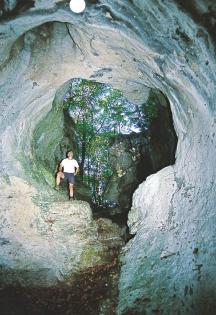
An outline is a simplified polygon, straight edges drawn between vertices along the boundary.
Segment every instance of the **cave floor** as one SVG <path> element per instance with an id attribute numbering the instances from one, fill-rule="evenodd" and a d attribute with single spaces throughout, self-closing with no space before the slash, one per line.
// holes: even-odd
<path id="1" fill-rule="evenodd" d="M 0 304 L 1 306 L 0 315 L 23 315 L 27 314 L 36 315 L 64 315 L 70 315 L 104 314 L 109 315 L 116 314 L 116 308 L 118 293 L 119 264 L 118 261 L 119 249 L 113 248 L 110 257 L 110 263 L 99 265 L 95 267 L 89 268 L 82 273 L 76 276 L 78 278 L 72 281 L 69 279 L 65 284 L 59 283 L 57 286 L 48 288 L 33 288 L 9 287 L 0 291 Z"/>
<path id="2" fill-rule="evenodd" d="M 14 284 L 13 286 L 3 287 L 0 286 L 0 315 L 24 315 L 28 314 L 35 315 L 79 315 L 92 314 L 109 315 L 116 314 L 116 308 L 118 301 L 118 286 L 120 270 L 119 255 L 124 242 L 117 242 L 110 239 L 107 243 L 107 235 L 108 231 L 100 227 L 100 222 L 101 217 L 107 217 L 103 211 L 100 213 L 93 214 L 93 219 L 98 225 L 98 232 L 101 240 L 106 242 L 105 246 L 107 250 L 104 261 L 92 267 L 86 268 L 72 277 L 63 282 L 59 282 L 57 285 L 49 287 L 24 287 Z M 59 193 L 50 187 L 46 190 L 40 190 L 40 192 L 32 196 L 33 201 L 41 210 L 44 216 L 48 215 L 53 203 L 59 203 L 63 205 L 70 204 L 71 201 L 68 201 L 67 192 L 62 188 Z M 5 202 L 16 202 L 16 198 L 15 194 L 12 190 Z M 71 203 L 79 203 L 79 199 Z"/>

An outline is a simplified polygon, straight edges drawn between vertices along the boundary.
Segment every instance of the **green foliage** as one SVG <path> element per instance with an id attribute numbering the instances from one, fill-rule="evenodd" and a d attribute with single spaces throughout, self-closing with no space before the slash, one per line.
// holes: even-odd
<path id="1" fill-rule="evenodd" d="M 123 133 L 139 132 L 148 128 L 149 124 L 157 114 L 157 109 L 154 100 L 142 106 L 136 105 L 130 102 L 123 96 L 121 91 L 112 88 L 111 86 L 93 81 L 89 81 L 81 79 L 73 79 L 70 88 L 64 99 L 64 108 L 71 118 L 73 125 L 75 123 L 76 139 L 81 169 L 80 173 L 83 180 L 91 186 L 96 199 L 99 194 L 100 187 L 104 187 L 104 182 L 113 174 L 109 164 L 109 152 L 108 150 L 110 139 L 118 134 Z"/>

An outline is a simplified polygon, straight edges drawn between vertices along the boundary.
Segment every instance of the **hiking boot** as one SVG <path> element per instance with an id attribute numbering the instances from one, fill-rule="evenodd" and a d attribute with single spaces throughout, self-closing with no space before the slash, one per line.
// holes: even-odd
<path id="1" fill-rule="evenodd" d="M 69 200 L 75 200 L 75 197 L 73 196 L 69 196 Z"/>

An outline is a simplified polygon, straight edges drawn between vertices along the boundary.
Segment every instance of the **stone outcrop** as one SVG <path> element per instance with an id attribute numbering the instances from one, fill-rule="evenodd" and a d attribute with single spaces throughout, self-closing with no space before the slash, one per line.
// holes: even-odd
<path id="1" fill-rule="evenodd" d="M 25 256 L 40 269 L 47 265 L 44 261 L 53 261 L 53 252 L 45 249 L 51 245 L 46 243 L 39 227 L 35 227 L 31 233 L 25 234 L 32 220 L 25 220 L 31 213 L 36 219 L 41 208 L 37 208 L 25 189 L 25 180 L 29 180 L 34 159 L 32 152 L 32 139 L 35 128 L 51 109 L 55 110 L 54 98 L 71 78 L 80 77 L 88 79 L 93 78 L 112 85 L 120 90 L 132 101 L 139 103 L 147 100 L 150 88 L 156 88 L 162 91 L 169 100 L 178 141 L 175 165 L 170 166 L 147 178 L 146 182 L 140 185 L 134 196 L 128 224 L 136 235 L 127 245 L 122 256 L 122 265 L 119 287 L 118 314 L 150 314 L 154 312 L 166 314 L 214 314 L 216 297 L 215 292 L 216 283 L 215 238 L 215 166 L 216 162 L 215 143 L 215 102 L 216 96 L 214 87 L 216 82 L 215 49 L 213 36 L 215 28 L 215 10 L 213 1 L 195 0 L 188 8 L 183 1 L 151 0 L 135 1 L 88 1 L 86 11 L 79 16 L 70 12 L 66 1 L 37 1 L 32 8 L 22 8 L 19 15 L 14 9 L 13 16 L 3 16 L 0 28 L 0 67 L 1 71 L 0 82 L 1 110 L 0 134 L 1 207 L 1 252 L 0 263 L 12 272 Z M 53 272 L 47 270 L 42 279 L 53 279 Z M 42 250 L 38 257 L 35 250 L 40 242 Z M 40 191 L 47 190 L 46 184 L 33 189 Z M 61 115 L 57 115 L 56 128 L 61 125 Z M 59 140 L 55 139 L 56 143 L 60 143 L 62 131 L 58 130 Z M 19 192 L 14 199 L 10 197 L 17 188 Z M 38 225 L 43 220 L 39 216 Z M 59 267 L 64 262 L 58 260 Z M 24 264 L 20 272 L 26 269 Z M 46 136 L 50 137 L 47 129 Z"/>
<path id="2" fill-rule="evenodd" d="M 104 201 L 116 208 L 115 211 L 120 212 L 129 210 L 131 203 L 132 194 L 139 183 L 137 174 L 137 170 L 140 162 L 141 155 L 145 150 L 144 146 L 145 140 L 144 136 L 140 135 L 134 133 L 130 135 L 122 135 L 115 138 L 109 149 L 110 162 L 113 174 L 108 183 L 103 196 Z"/>
<path id="3" fill-rule="evenodd" d="M 117 225 L 113 224 L 107 219 L 99 219 L 93 222 L 92 213 L 89 204 L 83 201 L 65 201 L 65 197 L 60 195 L 56 201 L 56 192 L 52 196 L 50 191 L 49 198 L 53 197 L 53 200 L 42 198 L 38 195 L 36 190 L 31 186 L 16 177 L 12 177 L 10 187 L 6 183 L 2 186 L 0 199 L 1 205 L 1 218 L 4 218 L 4 227 L 1 227 L 1 267 L 0 278 L 1 286 L 14 285 L 14 284 L 26 287 L 48 287 L 65 280 L 70 277 L 71 279 L 80 272 L 88 268 L 107 263 L 107 256 L 108 248 L 122 246 L 124 242 L 122 232 Z M 32 197 L 37 199 L 36 204 L 32 204 Z M 100 236 L 98 231 L 100 229 Z"/>
<path id="4" fill-rule="evenodd" d="M 133 133 L 124 135 L 120 135 L 114 138 L 110 144 L 109 153 L 110 159 L 110 163 L 113 174 L 108 183 L 103 196 L 105 202 L 110 204 L 109 212 L 112 214 L 119 213 L 123 213 L 127 214 L 131 206 L 131 202 L 133 193 L 140 183 L 144 181 L 148 175 L 156 172 L 166 166 L 174 164 L 175 160 L 175 151 L 177 142 L 177 138 L 173 126 L 173 122 L 168 101 L 161 92 L 151 88 L 147 102 L 150 103 L 154 101 L 155 105 L 150 109 L 155 111 L 155 114 L 152 118 L 149 113 L 148 130 L 138 133 Z"/>

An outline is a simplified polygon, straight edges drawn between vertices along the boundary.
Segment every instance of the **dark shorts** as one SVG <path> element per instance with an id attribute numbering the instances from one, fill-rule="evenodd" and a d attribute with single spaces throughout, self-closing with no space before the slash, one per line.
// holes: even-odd
<path id="1" fill-rule="evenodd" d="M 74 184 L 75 182 L 75 178 L 74 173 L 68 173 L 64 172 L 64 180 L 68 182 L 69 183 L 70 183 Z"/>

